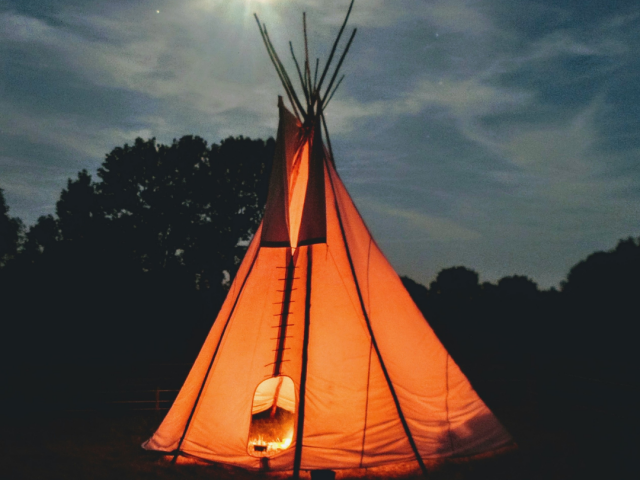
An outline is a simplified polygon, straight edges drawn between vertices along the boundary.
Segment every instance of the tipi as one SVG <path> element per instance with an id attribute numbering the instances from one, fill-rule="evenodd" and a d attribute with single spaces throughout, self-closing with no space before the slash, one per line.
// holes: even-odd
<path id="1" fill-rule="evenodd" d="M 492 451 L 511 443 L 511 438 L 477 394 L 433 332 L 371 236 L 336 171 L 324 115 L 338 71 L 354 35 L 355 29 L 325 90 L 321 93 L 329 66 L 351 11 L 352 3 L 322 74 L 311 76 L 308 57 L 301 71 L 296 62 L 306 105 L 301 104 L 263 26 L 258 26 L 296 114 L 290 113 L 279 99 L 280 119 L 267 203 L 262 224 L 253 238 L 219 314 L 173 406 L 155 434 L 142 447 L 167 452 L 253 469 L 292 470 L 296 478 L 301 470 L 359 468 L 416 460 L 426 474 L 424 459 L 467 456 Z"/>

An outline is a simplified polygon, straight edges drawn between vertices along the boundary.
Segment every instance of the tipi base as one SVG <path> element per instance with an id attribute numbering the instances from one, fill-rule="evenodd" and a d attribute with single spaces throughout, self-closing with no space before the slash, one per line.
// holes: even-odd
<path id="1" fill-rule="evenodd" d="M 344 468 L 334 467 L 336 480 L 341 480 L 365 478 L 400 478 L 421 476 L 421 470 L 417 461 L 401 462 L 365 468 Z M 437 470 L 448 464 L 462 464 L 472 461 L 486 459 L 512 452 L 519 448 L 514 443 L 492 451 L 470 456 L 429 458 L 422 459 L 428 470 Z M 181 465 L 214 465 L 230 472 L 246 472 L 247 470 L 236 466 L 215 462 L 185 454 L 181 454 L 177 458 L 175 463 Z M 275 480 L 292 478 L 292 471 L 271 471 L 267 472 L 255 470 L 254 472 Z M 311 470 L 300 470 L 300 479 L 311 480 Z M 162 462 L 172 463 L 173 455 L 164 455 Z"/>

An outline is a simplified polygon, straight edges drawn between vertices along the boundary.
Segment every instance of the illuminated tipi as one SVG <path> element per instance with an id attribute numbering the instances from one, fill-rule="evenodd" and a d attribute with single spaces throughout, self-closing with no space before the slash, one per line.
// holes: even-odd
<path id="1" fill-rule="evenodd" d="M 352 2 L 323 72 L 312 77 L 307 56 L 302 69 L 296 66 L 306 103 L 302 105 L 270 41 L 265 26 L 258 26 L 294 110 L 291 114 L 279 99 L 280 121 L 267 203 L 262 224 L 255 234 L 212 329 L 173 406 L 155 434 L 142 446 L 146 448 L 254 469 L 292 470 L 296 478 L 301 470 L 357 468 L 416 461 L 426 473 L 425 459 L 470 456 L 495 450 L 510 443 L 512 439 L 479 397 L 433 332 L 371 236 L 336 171 L 324 116 L 340 66 L 355 34 L 354 30 L 332 76 L 327 73 L 351 10 Z"/>

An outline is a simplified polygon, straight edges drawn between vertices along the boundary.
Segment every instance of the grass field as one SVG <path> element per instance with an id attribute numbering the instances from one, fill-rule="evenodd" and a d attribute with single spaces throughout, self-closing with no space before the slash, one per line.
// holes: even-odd
<path id="1" fill-rule="evenodd" d="M 222 480 L 264 477 L 263 475 L 215 465 L 170 465 L 155 453 L 142 450 L 139 445 L 156 429 L 164 414 L 159 412 L 48 412 L 11 414 L 5 410 L 0 427 L 1 448 L 3 461 L 0 465 L 0 479 L 188 479 L 213 478 Z M 443 480 L 490 479 L 498 480 L 507 479 L 636 479 L 640 477 L 636 461 L 638 454 L 638 416 L 618 411 L 601 411 L 573 406 L 564 402 L 556 408 L 547 402 L 543 405 L 534 404 L 494 408 L 495 412 L 515 438 L 519 446 L 518 450 L 500 456 L 472 462 L 442 465 L 431 470 L 430 478 Z M 371 473 L 367 478 L 377 478 Z"/>

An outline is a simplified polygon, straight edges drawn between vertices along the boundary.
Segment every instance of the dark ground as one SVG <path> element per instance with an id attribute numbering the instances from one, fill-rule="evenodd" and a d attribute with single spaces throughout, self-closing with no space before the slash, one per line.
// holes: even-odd
<path id="1" fill-rule="evenodd" d="M 430 478 L 443 480 L 502 479 L 613 479 L 640 479 L 640 469 L 637 464 L 639 441 L 640 416 L 632 407 L 637 396 L 637 388 L 586 381 L 573 377 L 558 377 L 552 381 L 506 379 L 493 377 L 474 381 L 477 390 L 512 434 L 519 446 L 518 450 L 500 456 L 468 463 L 448 464 L 431 471 Z M 122 404 L 110 404 L 97 398 L 98 391 L 85 395 L 84 401 L 77 404 L 89 410 L 71 411 L 62 408 L 65 396 L 58 397 L 59 401 L 46 402 L 46 388 L 39 402 L 19 405 L 15 400 L 4 405 L 0 423 L 0 449 L 3 459 L 0 468 L 0 478 L 17 479 L 162 479 L 203 478 L 232 479 L 255 478 L 261 475 L 218 466 L 186 465 L 168 465 L 156 453 L 143 451 L 139 445 L 151 435 L 164 416 L 164 411 L 126 411 Z M 97 400 L 92 406 L 87 400 L 92 396 Z M 149 369 L 141 369 L 137 373 L 149 374 Z M 128 404 L 136 408 L 148 404 Z"/>

